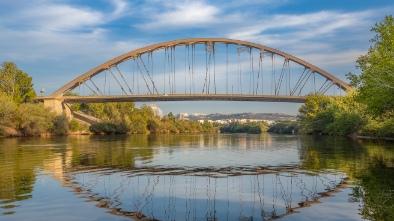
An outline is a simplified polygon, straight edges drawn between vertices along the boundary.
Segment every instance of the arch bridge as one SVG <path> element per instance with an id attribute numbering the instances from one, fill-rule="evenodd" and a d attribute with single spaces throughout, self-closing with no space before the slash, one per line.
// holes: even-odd
<path id="1" fill-rule="evenodd" d="M 202 100 L 251 101 L 295 102 L 300 103 L 305 102 L 305 95 L 313 93 L 317 94 L 336 95 L 344 94 L 353 89 L 348 84 L 323 70 L 307 62 L 287 53 L 259 44 L 238 40 L 222 38 L 192 38 L 159 43 L 140 48 L 114 58 L 90 70 L 67 83 L 48 96 L 37 97 L 38 100 L 43 100 L 46 106 L 51 106 L 56 112 L 62 112 L 66 107 L 65 103 L 118 102 L 135 101 L 179 101 Z"/>

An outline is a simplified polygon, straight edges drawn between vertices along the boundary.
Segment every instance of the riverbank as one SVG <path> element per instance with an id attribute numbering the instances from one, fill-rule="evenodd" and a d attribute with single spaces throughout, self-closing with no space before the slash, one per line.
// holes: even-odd
<path id="1" fill-rule="evenodd" d="M 359 139 L 370 140 L 381 140 L 390 141 L 394 141 L 394 138 L 390 137 L 377 137 L 365 136 L 357 135 L 353 138 Z"/>
<path id="2" fill-rule="evenodd" d="M 67 134 L 57 135 L 58 134 L 45 133 L 25 136 L 21 135 L 17 135 L 9 136 L 0 135 L 0 138 L 6 138 L 27 137 L 45 137 L 68 136 L 77 136 L 82 135 L 86 136 L 97 135 L 114 135 L 118 133 L 107 134 L 105 133 L 95 133 L 88 131 L 75 131 L 73 132 L 68 132 Z M 298 136 L 302 134 L 294 133 L 294 131 L 299 129 L 290 129 L 286 126 L 285 129 L 278 129 L 278 125 L 275 126 L 269 128 L 268 131 L 264 131 L 260 133 L 250 133 L 253 134 L 260 134 L 267 133 L 271 134 L 288 135 L 296 135 Z M 147 133 L 144 135 L 151 135 L 174 134 L 213 134 L 217 133 L 226 134 L 249 134 L 246 132 L 222 132 L 219 130 L 215 132 L 206 133 L 202 132 L 171 132 L 169 131 L 161 133 Z M 386 141 L 390 141 L 390 142 L 394 141 L 394 138 L 390 137 L 382 137 L 364 136 L 355 134 L 351 134 L 353 135 L 346 136 L 354 140 L 367 140 Z M 324 136 L 331 137 L 341 137 L 343 136 L 329 135 L 321 135 L 321 134 L 317 136 L 326 137 Z M 138 135 L 131 133 L 123 133 L 126 135 Z M 280 123 L 280 125 L 289 125 L 286 123 Z M 312 137 L 317 135 L 309 134 L 308 136 Z"/>

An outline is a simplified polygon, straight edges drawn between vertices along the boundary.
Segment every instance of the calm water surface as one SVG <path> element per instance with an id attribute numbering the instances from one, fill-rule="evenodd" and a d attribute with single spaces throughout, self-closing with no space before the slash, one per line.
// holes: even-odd
<path id="1" fill-rule="evenodd" d="M 0 138 L 0 220 L 170 220 L 331 220 L 394 220 L 394 144 L 385 142 L 353 141 L 345 138 L 284 136 L 280 135 L 211 134 L 207 135 L 141 135 L 119 136 L 79 136 L 40 138 Z"/>

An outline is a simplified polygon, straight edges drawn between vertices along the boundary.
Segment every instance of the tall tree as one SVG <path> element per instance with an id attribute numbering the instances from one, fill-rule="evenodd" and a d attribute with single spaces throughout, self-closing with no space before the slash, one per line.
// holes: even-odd
<path id="1" fill-rule="evenodd" d="M 17 109 L 17 105 L 12 101 L 11 97 L 10 97 L 6 95 L 2 92 L 0 92 L 0 131 L 2 127 L 10 127 L 14 128 L 16 123 L 15 122 L 15 113 Z"/>
<path id="2" fill-rule="evenodd" d="M 12 62 L 2 62 L 0 70 L 0 91 L 5 93 L 9 96 L 13 98 L 13 100 L 17 103 L 25 102 L 29 101 L 36 96 L 36 94 L 33 88 L 32 78 L 28 76 L 28 74 L 18 69 L 16 65 Z"/>
<path id="3" fill-rule="evenodd" d="M 394 17 L 391 15 L 385 17 L 383 21 L 375 24 L 371 31 L 376 32 L 375 36 L 369 42 L 375 43 L 369 49 L 366 55 L 360 56 L 357 61 L 358 65 L 355 67 L 360 68 L 362 72 L 359 76 L 349 73 L 348 77 L 351 81 L 351 85 L 357 88 L 358 92 L 358 100 L 363 103 L 367 104 L 368 110 L 377 115 L 394 110 L 394 32 Z"/>

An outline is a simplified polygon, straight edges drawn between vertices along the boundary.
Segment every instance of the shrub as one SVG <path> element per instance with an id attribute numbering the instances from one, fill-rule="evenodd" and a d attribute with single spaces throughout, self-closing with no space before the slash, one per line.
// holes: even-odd
<path id="1" fill-rule="evenodd" d="M 80 124 L 76 119 L 72 119 L 69 123 L 69 130 L 73 132 L 80 131 L 82 130 L 82 126 Z"/>
<path id="2" fill-rule="evenodd" d="M 279 121 L 269 127 L 268 132 L 272 133 L 283 134 L 297 134 L 298 132 L 298 126 L 296 121 Z"/>
<path id="3" fill-rule="evenodd" d="M 122 123 L 118 124 L 110 122 L 100 122 L 90 126 L 89 130 L 94 133 L 99 134 L 103 134 L 101 133 L 108 134 L 124 134 L 130 131 L 130 129 L 127 125 Z"/>
<path id="4" fill-rule="evenodd" d="M 50 132 L 55 135 L 67 135 L 69 131 L 69 124 L 67 116 L 64 114 L 60 115 L 58 115 L 54 117 L 52 129 L 51 127 Z"/>
<path id="5" fill-rule="evenodd" d="M 22 135 L 26 136 L 39 135 L 50 131 L 53 125 L 53 119 L 55 118 L 55 114 L 46 109 L 43 104 L 35 104 L 25 103 L 20 105 L 18 109 L 16 114 L 17 128 L 21 133 Z"/>
<path id="6" fill-rule="evenodd" d="M 115 133 L 116 131 L 116 125 L 114 123 L 108 122 L 100 122 L 95 124 L 94 124 L 89 127 L 91 128 L 89 128 L 91 132 L 99 134 L 100 133 L 106 133 L 104 134 Z"/>

